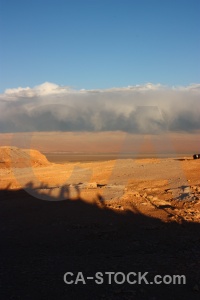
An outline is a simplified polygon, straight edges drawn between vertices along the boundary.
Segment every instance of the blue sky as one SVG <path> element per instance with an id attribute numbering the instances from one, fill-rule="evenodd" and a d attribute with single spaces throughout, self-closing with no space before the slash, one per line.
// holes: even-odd
<path id="1" fill-rule="evenodd" d="M 105 0 L 37 0 L 33 1 L 21 0 L 0 0 L 0 93 L 9 88 L 13 88 L 39 85 L 44 82 L 51 82 L 61 85 L 70 86 L 76 89 L 90 89 L 120 87 L 145 83 L 149 82 L 172 86 L 185 85 L 200 82 L 200 0 L 194 0 Z"/>

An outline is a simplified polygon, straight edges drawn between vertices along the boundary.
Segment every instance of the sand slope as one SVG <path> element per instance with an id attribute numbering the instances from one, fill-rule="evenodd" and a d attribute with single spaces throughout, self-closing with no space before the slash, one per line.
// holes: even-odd
<path id="1" fill-rule="evenodd" d="M 0 147 L 0 168 L 9 168 L 13 167 L 20 168 L 30 167 L 28 166 L 35 167 L 46 166 L 50 165 L 50 164 L 46 157 L 38 151 L 36 150 L 30 149 L 22 149 L 15 147 L 10 147 L 4 146 L 6 147 Z"/>

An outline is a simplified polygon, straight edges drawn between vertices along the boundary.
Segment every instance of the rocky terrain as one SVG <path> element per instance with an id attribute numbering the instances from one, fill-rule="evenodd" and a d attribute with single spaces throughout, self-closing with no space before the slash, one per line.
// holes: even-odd
<path id="1" fill-rule="evenodd" d="M 199 205 L 200 201 L 200 180 L 199 176 L 200 160 L 194 160 L 188 157 L 180 159 L 173 158 L 153 159 L 128 159 L 114 160 L 102 162 L 74 163 L 68 163 L 62 164 L 50 163 L 43 154 L 35 150 L 27 150 L 15 148 L 0 147 L 1 163 L 0 176 L 1 174 L 0 188 L 13 190 L 23 188 L 27 191 L 37 191 L 37 198 L 52 201 L 56 201 L 68 199 L 75 199 L 80 196 L 87 202 L 93 203 L 95 201 L 97 205 L 108 207 L 109 209 L 122 210 L 130 209 L 134 206 L 145 214 L 158 217 L 166 221 L 175 220 L 179 222 L 184 219 L 196 222 L 200 221 Z"/>
<path id="2" fill-rule="evenodd" d="M 98 162 L 57 164 L 48 162 L 45 158 L 37 152 L 32 151 L 31 164 L 18 164 L 10 166 L 6 161 L 4 153 L 4 168 L 0 168 L 0 202 L 1 266 L 0 271 L 3 299 L 145 299 L 149 300 L 170 299 L 199 299 L 200 287 L 200 234 L 200 180 L 199 176 L 200 160 L 194 160 L 189 157 L 164 159 L 126 159 Z M 186 285 L 153 285 L 108 284 L 98 285 L 93 282 L 83 285 L 66 285 L 63 281 L 63 274 L 68 271 L 76 273 L 80 271 L 90 277 L 97 271 L 132 272 L 143 272 L 148 271 L 151 277 L 157 274 L 184 274 L 188 280 Z M 28 159 L 24 150 L 14 149 L 14 153 Z"/>

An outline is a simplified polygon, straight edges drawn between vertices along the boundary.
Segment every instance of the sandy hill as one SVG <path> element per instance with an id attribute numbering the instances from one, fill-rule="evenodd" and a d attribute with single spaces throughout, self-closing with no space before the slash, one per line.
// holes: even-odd
<path id="1" fill-rule="evenodd" d="M 9 168 L 13 167 L 17 168 L 34 167 L 41 167 L 50 165 L 50 163 L 45 156 L 38 151 L 37 150 L 29 149 L 22 149 L 15 147 L 3 146 L 5 147 L 0 147 L 0 168 Z"/>

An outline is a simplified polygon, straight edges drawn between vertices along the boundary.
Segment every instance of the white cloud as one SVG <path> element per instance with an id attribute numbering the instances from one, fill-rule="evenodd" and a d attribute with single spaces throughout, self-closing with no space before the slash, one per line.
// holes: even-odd
<path id="1" fill-rule="evenodd" d="M 52 95 L 61 94 L 69 92 L 73 92 L 72 91 L 69 87 L 63 87 L 53 83 L 46 82 L 42 84 L 34 87 L 34 88 L 27 87 L 23 88 L 21 87 L 10 89 L 6 89 L 3 95 L 0 95 L 0 99 L 16 100 L 20 98 L 26 97 L 27 98 L 38 97 L 48 95 Z"/>
<path id="2" fill-rule="evenodd" d="M 114 131 L 119 130 L 136 133 L 159 133 L 166 130 L 192 132 L 200 129 L 200 84 L 194 84 L 184 87 L 169 87 L 158 84 L 146 83 L 148 84 L 118 88 L 91 90 L 74 90 L 66 86 L 60 86 L 53 83 L 46 82 L 38 86 L 32 88 L 28 87 L 24 88 L 7 89 L 4 93 L 0 95 L 0 132 L 35 131 L 53 131 L 57 130 L 66 131 Z"/>

